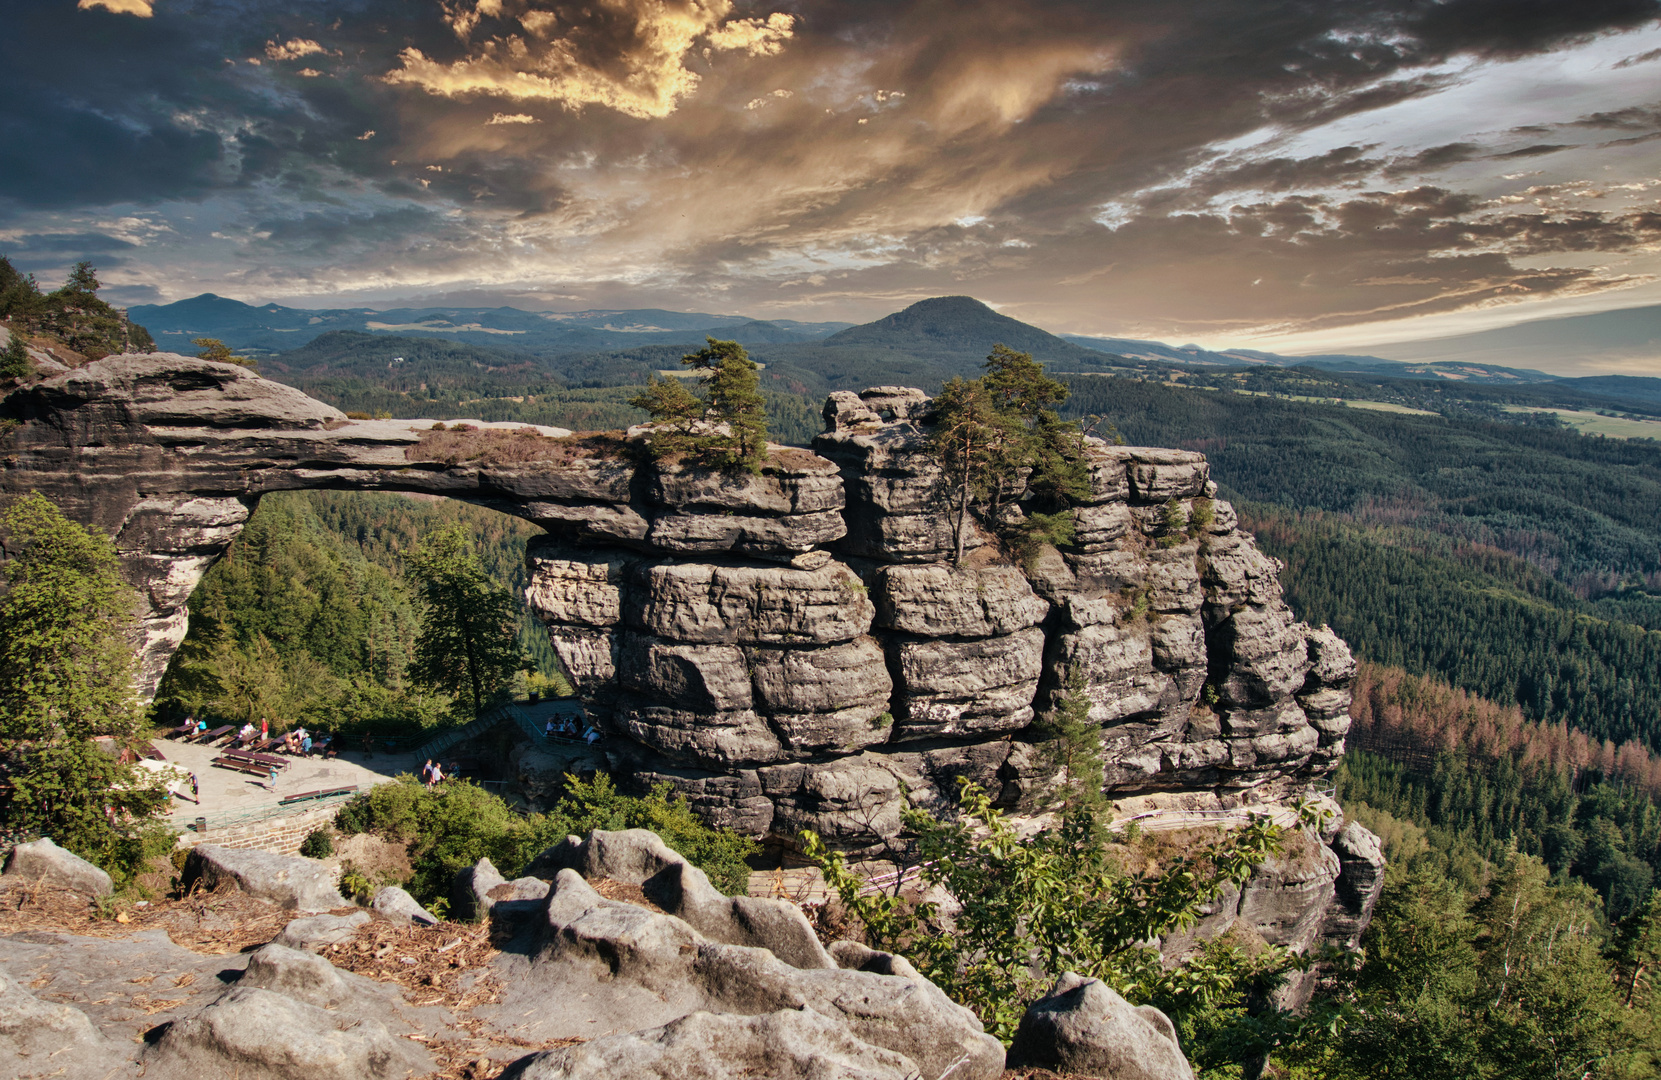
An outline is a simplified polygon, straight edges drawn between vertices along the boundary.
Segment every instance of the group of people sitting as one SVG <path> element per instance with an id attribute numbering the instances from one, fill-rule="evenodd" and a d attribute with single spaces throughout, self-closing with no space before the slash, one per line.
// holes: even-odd
<path id="1" fill-rule="evenodd" d="M 545 726 L 544 733 L 548 737 L 579 738 L 592 745 L 603 737 L 593 726 L 578 721 L 576 717 L 569 715 L 550 717 Z"/>
<path id="2" fill-rule="evenodd" d="M 268 718 L 262 720 L 257 730 L 251 722 L 245 723 L 230 744 L 236 747 L 257 746 L 263 750 L 279 751 L 296 756 L 310 756 L 315 753 L 324 756 L 332 756 L 334 740 L 330 735 L 315 735 L 301 726 L 281 736 L 274 742 L 269 734 L 270 722 Z"/>

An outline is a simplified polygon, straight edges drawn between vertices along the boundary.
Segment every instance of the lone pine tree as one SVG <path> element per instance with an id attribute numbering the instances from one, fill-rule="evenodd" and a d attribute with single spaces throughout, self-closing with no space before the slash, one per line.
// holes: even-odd
<path id="1" fill-rule="evenodd" d="M 644 410 L 665 426 L 651 440 L 654 453 L 683 453 L 703 467 L 759 472 L 767 455 L 767 423 L 765 401 L 759 387 L 758 368 L 740 343 L 709 338 L 705 349 L 682 357 L 682 364 L 703 374 L 704 398 L 696 397 L 675 377 L 654 380 L 644 392 L 629 400 L 629 404 Z"/>

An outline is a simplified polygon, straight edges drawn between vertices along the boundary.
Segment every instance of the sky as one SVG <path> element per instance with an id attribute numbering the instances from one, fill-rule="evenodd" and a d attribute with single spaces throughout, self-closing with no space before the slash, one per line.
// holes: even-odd
<path id="1" fill-rule="evenodd" d="M 163 303 L 203 293 L 313 308 L 429 302 L 567 310 L 652 307 L 810 320 L 868 321 L 928 296 L 967 294 L 1052 331 L 1309 352 L 1471 331 L 1542 317 L 1661 303 L 1661 0 L 842 0 L 583 0 L 9 0 L 0 65 L 0 254 L 53 285 L 76 260 L 92 260 L 116 303 Z"/>

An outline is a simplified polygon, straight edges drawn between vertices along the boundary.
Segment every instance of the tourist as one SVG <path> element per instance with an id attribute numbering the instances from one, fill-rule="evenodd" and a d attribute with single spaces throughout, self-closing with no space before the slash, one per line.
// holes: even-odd
<path id="1" fill-rule="evenodd" d="M 278 768 L 273 764 L 269 769 L 267 784 L 268 790 L 274 793 L 276 792 L 278 773 Z"/>
<path id="2" fill-rule="evenodd" d="M 444 781 L 445 777 L 439 765 L 435 763 L 432 768 L 429 784 L 429 788 L 436 786 Z"/>
<path id="3" fill-rule="evenodd" d="M 421 770 L 421 777 L 424 783 L 430 788 L 433 783 L 434 762 L 429 757 Z"/>
<path id="4" fill-rule="evenodd" d="M 303 755 L 309 757 L 313 747 L 313 741 L 310 734 L 305 734 L 301 740 L 301 749 Z"/>
<path id="5" fill-rule="evenodd" d="M 196 774 L 193 771 L 190 775 L 190 784 L 192 801 L 199 805 L 200 801 L 198 779 Z"/>
<path id="6" fill-rule="evenodd" d="M 262 718 L 259 733 L 261 742 L 269 740 L 269 718 Z"/>

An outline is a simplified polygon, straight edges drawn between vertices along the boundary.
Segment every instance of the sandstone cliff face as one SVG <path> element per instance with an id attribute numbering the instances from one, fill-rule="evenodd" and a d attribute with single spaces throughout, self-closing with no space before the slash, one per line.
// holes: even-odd
<path id="1" fill-rule="evenodd" d="M 832 395 L 814 451 L 780 447 L 762 475 L 737 477 L 649 461 L 635 437 L 586 442 L 560 430 L 496 424 L 438 436 L 431 421 L 360 421 L 239 367 L 161 354 L 111 357 L 11 393 L 5 400 L 4 492 L 43 491 L 73 516 L 114 536 L 128 575 L 141 592 L 143 686 L 153 689 L 185 630 L 185 598 L 265 492 L 306 487 L 417 491 L 477 502 L 539 523 L 549 534 L 531 547 L 529 600 L 602 727 L 613 764 L 644 784 L 667 779 L 708 818 L 748 833 L 789 837 L 806 826 L 847 844 L 897 830 L 903 785 L 923 805 L 948 799 L 965 775 L 1017 811 L 1038 809 L 1048 782 L 1032 725 L 1077 679 L 1090 699 L 1113 793 L 1201 789 L 1246 802 L 1319 783 L 1341 756 L 1354 663 L 1336 635 L 1297 623 L 1281 597 L 1277 565 L 1240 532 L 1198 453 L 1089 443 L 1092 493 L 1075 508 L 1076 544 L 1016 567 L 989 533 L 974 531 L 964 566 L 951 566 L 952 534 L 937 497 L 938 472 L 922 448 L 931 403 L 920 391 L 889 387 Z"/>

